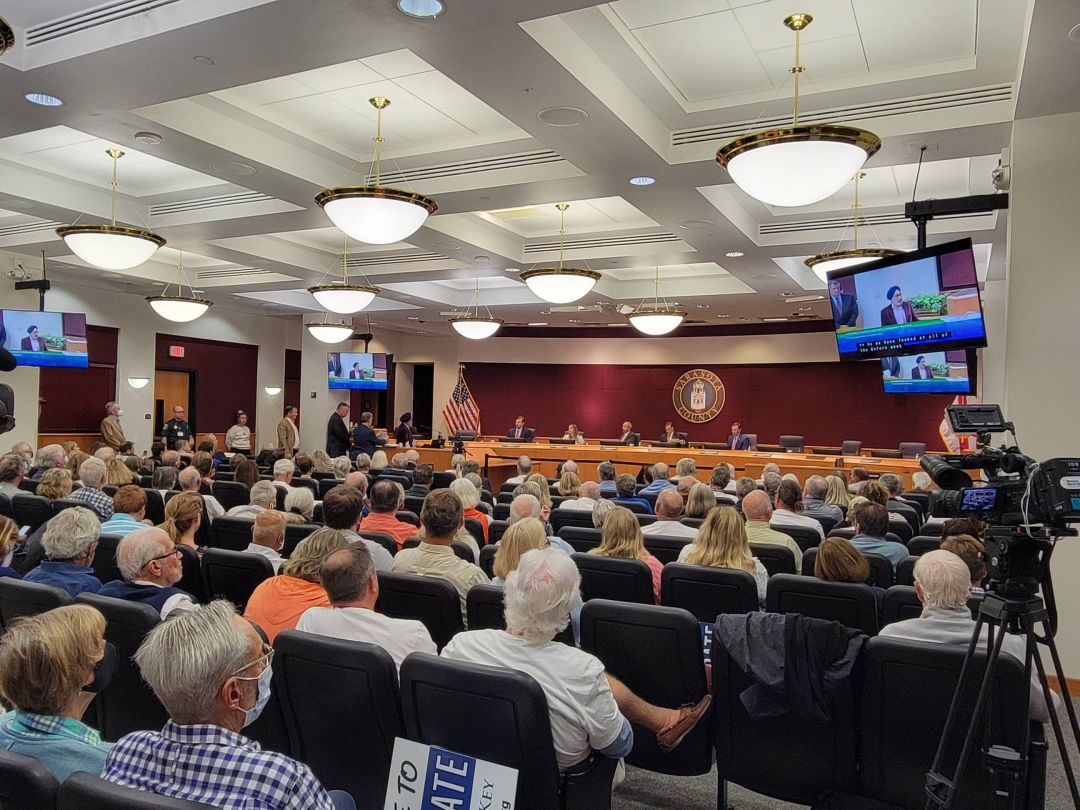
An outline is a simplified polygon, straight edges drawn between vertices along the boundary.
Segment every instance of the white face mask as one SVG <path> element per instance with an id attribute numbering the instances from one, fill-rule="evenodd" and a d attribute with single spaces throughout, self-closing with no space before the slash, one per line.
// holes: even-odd
<path id="1" fill-rule="evenodd" d="M 124 413 L 123 409 L 118 409 L 117 412 L 117 418 L 122 417 Z"/>

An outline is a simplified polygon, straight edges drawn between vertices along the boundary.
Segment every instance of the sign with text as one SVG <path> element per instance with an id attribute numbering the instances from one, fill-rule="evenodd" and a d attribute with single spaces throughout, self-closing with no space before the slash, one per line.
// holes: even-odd
<path id="1" fill-rule="evenodd" d="M 384 810 L 513 810 L 516 793 L 517 775 L 516 770 L 458 753 L 404 739 L 396 738 L 384 806 Z"/>

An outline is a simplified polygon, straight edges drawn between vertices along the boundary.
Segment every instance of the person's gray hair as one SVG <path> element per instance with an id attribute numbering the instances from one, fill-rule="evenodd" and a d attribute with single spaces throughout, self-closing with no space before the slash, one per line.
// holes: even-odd
<path id="1" fill-rule="evenodd" d="M 407 463 L 411 463 L 415 464 L 419 462 L 420 456 L 419 452 L 414 449 L 410 449 L 405 451 L 405 456 Z"/>
<path id="2" fill-rule="evenodd" d="M 315 499 L 314 495 L 310 489 L 306 487 L 296 487 L 286 494 L 284 506 L 286 512 L 297 512 L 307 517 L 312 516 L 315 503 Z"/>
<path id="3" fill-rule="evenodd" d="M 103 461 L 108 461 L 116 457 L 116 451 L 110 447 L 100 447 L 93 453 L 93 457 L 97 458 Z"/>
<path id="4" fill-rule="evenodd" d="M 763 467 L 763 474 L 771 472 L 775 473 L 779 475 L 780 471 L 780 468 L 778 464 L 774 462 L 767 462 Z"/>
<path id="5" fill-rule="evenodd" d="M 152 475 L 152 488 L 160 490 L 171 490 L 176 486 L 178 475 L 177 468 L 172 466 L 162 466 L 155 469 Z"/>
<path id="6" fill-rule="evenodd" d="M 114 401 L 110 401 L 106 403 L 105 408 L 107 414 L 111 415 L 113 409 L 117 407 L 118 403 Z"/>
<path id="7" fill-rule="evenodd" d="M 823 500 L 826 496 L 828 492 L 828 483 L 824 477 L 819 475 L 812 475 L 805 480 L 804 491 L 806 496 L 812 499 L 819 500 Z"/>
<path id="8" fill-rule="evenodd" d="M 349 456 L 338 456 L 333 459 L 333 470 L 336 477 L 344 478 L 348 473 L 352 471 L 352 463 L 348 457 Z"/>
<path id="9" fill-rule="evenodd" d="M 187 491 L 197 491 L 201 486 L 202 477 L 198 469 L 193 466 L 189 466 L 179 471 L 178 478 L 179 484 L 182 490 Z"/>
<path id="10" fill-rule="evenodd" d="M 602 528 L 605 516 L 610 511 L 619 506 L 609 499 L 601 499 L 594 504 L 591 513 L 593 526 L 598 529 Z"/>
<path id="11" fill-rule="evenodd" d="M 520 475 L 528 476 L 532 470 L 532 460 L 527 456 L 521 455 L 517 461 L 517 470 Z"/>
<path id="12" fill-rule="evenodd" d="M 0 457 L 0 482 L 11 482 L 24 475 L 27 472 L 25 459 L 20 455 L 13 453 L 8 453 Z"/>
<path id="13" fill-rule="evenodd" d="M 466 478 L 460 478 L 453 481 L 449 488 L 461 500 L 464 509 L 475 509 L 480 500 L 480 494 L 476 486 L 471 481 Z"/>
<path id="14" fill-rule="evenodd" d="M 661 462 L 656 462 L 651 468 L 654 481 L 661 480 L 668 480 L 670 472 L 670 468 L 668 464 Z"/>
<path id="15" fill-rule="evenodd" d="M 598 482 L 592 481 L 583 481 L 580 486 L 579 491 L 579 497 L 595 500 L 600 497 L 600 486 Z"/>
<path id="16" fill-rule="evenodd" d="M 406 465 L 406 456 L 404 452 L 393 453 L 391 460 L 391 467 L 395 469 L 404 469 Z"/>
<path id="17" fill-rule="evenodd" d="M 373 413 L 369 411 L 363 411 L 360 415 L 359 420 L 361 424 L 369 424 L 373 422 Z"/>
<path id="18" fill-rule="evenodd" d="M 614 464 L 610 461 L 602 461 L 597 467 L 598 478 L 602 481 L 614 481 L 616 477 L 616 469 Z"/>
<path id="19" fill-rule="evenodd" d="M 39 449 L 37 456 L 37 466 L 45 468 L 52 468 L 61 466 L 66 453 L 60 444 L 49 444 Z"/>
<path id="20" fill-rule="evenodd" d="M 757 489 L 757 484 L 755 480 L 748 476 L 743 476 L 736 480 L 735 493 L 737 498 L 741 499 L 745 498 L 747 494 Z"/>
<path id="21" fill-rule="evenodd" d="M 483 482 L 481 477 L 476 473 L 470 472 L 461 477 L 464 480 L 466 480 L 473 484 L 479 493 L 483 488 Z"/>
<path id="22" fill-rule="evenodd" d="M 563 473 L 572 472 L 570 473 L 579 474 L 579 467 L 576 461 L 569 459 L 562 464 L 561 471 Z"/>
<path id="23" fill-rule="evenodd" d="M 173 544 L 169 536 L 164 530 L 154 527 L 147 527 L 133 532 L 121 539 L 116 550 L 116 563 L 121 575 L 125 581 L 132 582 L 137 579 L 147 564 L 157 558 L 161 558 Z"/>
<path id="24" fill-rule="evenodd" d="M 971 580 L 970 570 L 964 560 L 952 552 L 943 550 L 934 550 L 919 556 L 914 566 L 914 579 L 922 593 L 922 600 L 925 608 L 958 608 L 965 607 L 970 594 Z"/>
<path id="25" fill-rule="evenodd" d="M 273 469 L 273 476 L 292 476 L 295 472 L 295 465 L 292 460 L 283 458 L 274 462 Z"/>
<path id="26" fill-rule="evenodd" d="M 50 561 L 66 561 L 84 556 L 91 545 L 100 538 L 100 521 L 95 513 L 84 507 L 70 507 L 59 512 L 48 521 L 41 541 L 46 555 Z"/>
<path id="27" fill-rule="evenodd" d="M 727 465 L 723 463 L 719 463 L 712 469 L 710 477 L 710 482 L 713 487 L 726 488 L 730 481 L 731 475 Z"/>
<path id="28" fill-rule="evenodd" d="M 571 609 L 580 597 L 580 575 L 576 565 L 565 552 L 551 547 L 527 551 L 520 559 L 517 568 L 508 574 L 503 589 L 506 622 L 509 631 L 514 635 L 536 642 L 550 641 L 569 624 Z"/>
<path id="29" fill-rule="evenodd" d="M 508 520 L 508 525 L 525 518 L 539 518 L 542 508 L 540 501 L 534 495 L 526 493 L 515 496 L 510 505 Z"/>
<path id="30" fill-rule="evenodd" d="M 676 466 L 676 475 L 679 477 L 696 475 L 696 462 L 691 458 L 685 457 L 678 460 Z"/>
<path id="31" fill-rule="evenodd" d="M 774 498 L 781 482 L 783 480 L 780 474 L 776 472 L 769 471 L 764 473 L 762 480 L 765 491 L 769 494 L 771 498 Z"/>
<path id="32" fill-rule="evenodd" d="M 277 488 L 271 481 L 259 480 L 250 488 L 249 499 L 250 504 L 262 506 L 265 508 L 272 508 L 276 507 Z"/>
<path id="33" fill-rule="evenodd" d="M 106 475 L 106 467 L 105 462 L 98 458 L 92 457 L 83 461 L 78 468 L 78 476 L 83 485 L 92 488 L 99 488 Z"/>
<path id="34" fill-rule="evenodd" d="M 360 453 L 356 456 L 355 463 L 356 470 L 365 472 L 370 469 L 371 463 L 371 457 L 366 453 Z"/>
<path id="35" fill-rule="evenodd" d="M 913 485 L 920 490 L 924 490 L 928 489 L 932 486 L 933 481 L 930 475 L 924 471 L 921 470 L 914 473 L 912 476 Z"/>
<path id="36" fill-rule="evenodd" d="M 903 491 L 903 481 L 898 475 L 891 473 L 887 473 L 879 476 L 879 481 L 886 489 L 890 496 L 899 496 Z"/>
<path id="37" fill-rule="evenodd" d="M 703 518 L 716 506 L 716 496 L 710 485 L 698 482 L 691 487 L 686 503 L 686 513 L 688 517 Z"/>
<path id="38" fill-rule="evenodd" d="M 181 725 L 205 724 L 214 712 L 218 694 L 225 681 L 251 661 L 251 643 L 232 603 L 224 600 L 218 600 L 192 611 L 179 613 L 162 622 L 149 632 L 133 657 L 141 674 L 166 709 L 171 719 Z"/>

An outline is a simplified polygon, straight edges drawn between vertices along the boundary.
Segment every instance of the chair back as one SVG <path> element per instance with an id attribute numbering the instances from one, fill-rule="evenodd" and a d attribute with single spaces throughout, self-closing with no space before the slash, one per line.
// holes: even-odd
<path id="1" fill-rule="evenodd" d="M 468 626 L 470 630 L 483 629 L 505 629 L 506 625 L 503 610 L 503 589 L 496 585 L 475 585 L 469 591 L 467 597 L 467 612 Z"/>
<path id="2" fill-rule="evenodd" d="M 206 591 L 210 599 L 224 598 L 232 602 L 242 614 L 252 593 L 259 584 L 274 575 L 273 567 L 270 561 L 261 554 L 215 548 L 208 548 L 202 557 L 202 569 Z"/>
<path id="3" fill-rule="evenodd" d="M 448 488 L 456 478 L 456 476 L 453 472 L 437 471 L 433 472 L 432 485 L 431 489 L 439 489 Z"/>
<path id="4" fill-rule="evenodd" d="M 484 533 L 484 528 L 478 519 L 474 518 L 464 518 L 464 527 L 477 543 L 481 547 L 487 543 Z"/>
<path id="5" fill-rule="evenodd" d="M 395 514 L 396 519 L 400 522 L 407 523 L 418 528 L 420 527 L 420 521 L 417 513 L 406 509 L 407 510 L 397 511 Z"/>
<path id="6" fill-rule="evenodd" d="M 763 564 L 771 577 L 780 574 L 794 574 L 796 570 L 794 554 L 791 550 L 783 546 L 768 544 L 758 544 L 750 543 L 751 554 Z"/>
<path id="7" fill-rule="evenodd" d="M 19 526 L 29 526 L 31 532 L 46 522 L 53 514 L 53 509 L 50 501 L 43 497 L 27 492 L 21 492 L 11 497 L 11 507 L 12 517 Z"/>
<path id="8" fill-rule="evenodd" d="M 920 511 L 912 505 L 903 503 L 892 499 L 886 505 L 887 511 L 893 514 L 898 514 L 905 518 L 911 531 L 911 535 L 904 540 L 906 540 L 918 533 L 923 521 Z M 890 521 L 890 528 L 892 528 L 892 521 Z"/>
<path id="9" fill-rule="evenodd" d="M 800 453 L 804 452 L 805 444 L 805 437 L 800 435 L 780 435 L 778 441 L 779 446 L 786 452 L 795 452 Z"/>
<path id="10" fill-rule="evenodd" d="M 694 616 L 698 622 L 710 624 L 714 623 L 717 615 L 728 613 L 745 613 L 757 611 L 759 606 L 755 579 L 747 572 L 730 569 L 675 563 L 665 565 L 662 576 L 661 601 L 663 605 L 684 609 Z"/>
<path id="11" fill-rule="evenodd" d="M 168 718 L 168 714 L 139 672 L 132 658 L 147 634 L 160 623 L 159 613 L 147 604 L 86 593 L 81 593 L 75 602 L 89 605 L 99 610 L 106 619 L 105 639 L 117 648 L 118 666 L 110 684 L 95 700 L 98 716 L 98 729 L 105 740 L 114 741 L 132 731 L 160 728 Z"/>
<path id="12" fill-rule="evenodd" d="M 592 515 L 591 510 L 562 509 L 554 508 L 550 514 L 549 521 L 555 533 L 562 537 L 562 529 L 568 527 L 593 528 Z"/>
<path id="13" fill-rule="evenodd" d="M 55 810 L 58 782 L 49 769 L 40 761 L 32 757 L 0 749 L 0 810 Z"/>
<path id="14" fill-rule="evenodd" d="M 559 538 L 566 542 L 579 552 L 586 552 L 600 545 L 602 534 L 601 529 L 592 527 L 566 526 L 558 534 Z"/>
<path id="15" fill-rule="evenodd" d="M 404 508 L 415 515 L 419 516 L 423 507 L 424 497 L 414 496 L 405 496 L 404 501 Z"/>
<path id="16" fill-rule="evenodd" d="M 597 598 L 646 604 L 656 604 L 650 568 L 643 561 L 602 556 L 597 554 L 574 553 L 572 558 L 578 567 L 581 577 L 581 598 L 586 601 Z"/>
<path id="17" fill-rule="evenodd" d="M 857 456 L 861 454 L 861 441 L 853 440 L 843 440 L 841 446 L 841 455 L 852 455 Z"/>
<path id="18" fill-rule="evenodd" d="M 941 538 L 944 528 L 944 524 L 940 522 L 928 522 L 920 526 L 917 533 L 918 536 L 932 537 Z"/>
<path id="19" fill-rule="evenodd" d="M 480 548 L 480 558 L 479 563 L 480 567 L 488 577 L 490 579 L 494 578 L 494 563 L 497 552 L 497 548 L 494 544 Z"/>
<path id="20" fill-rule="evenodd" d="M 906 491 L 901 494 L 903 500 L 916 504 L 923 515 L 927 516 L 932 512 L 931 494 L 927 492 L 915 491 Z"/>
<path id="21" fill-rule="evenodd" d="M 328 492 L 335 487 L 344 484 L 344 479 L 332 478 L 323 478 L 318 480 L 318 500 L 323 500 Z"/>
<path id="22" fill-rule="evenodd" d="M 496 503 L 493 508 L 492 513 L 493 520 L 498 521 L 507 521 L 510 514 L 510 503 Z"/>
<path id="23" fill-rule="evenodd" d="M 110 581 L 123 579 L 116 562 L 116 552 L 118 544 L 122 538 L 118 535 L 102 534 L 99 538 L 91 567 L 95 576 L 104 584 Z"/>
<path id="24" fill-rule="evenodd" d="M 927 444 L 924 442 L 900 442 L 898 447 L 901 457 L 911 459 L 920 457 L 925 454 Z"/>
<path id="25" fill-rule="evenodd" d="M 348 792 L 361 809 L 383 808 L 395 738 L 404 736 L 395 662 L 385 650 L 374 644 L 323 637 L 285 629 L 275 637 L 274 678 L 293 756 L 309 765 L 323 786 Z M 319 684 L 333 684 L 331 689 L 312 688 Z"/>
<path id="26" fill-rule="evenodd" d="M 489 544 L 494 545 L 498 543 L 509 526 L 508 521 L 504 519 L 497 519 L 490 522 L 488 529 Z"/>
<path id="27" fill-rule="evenodd" d="M 250 494 L 248 488 L 241 482 L 216 479 L 212 485 L 212 494 L 226 511 L 235 507 L 248 504 L 250 500 Z"/>
<path id="28" fill-rule="evenodd" d="M 386 533 L 371 531 L 358 531 L 357 534 L 363 538 L 378 543 L 392 555 L 396 555 L 398 547 L 394 537 Z M 411 547 L 407 541 L 414 538 L 408 538 L 404 547 Z M 418 537 L 416 545 L 420 544 Z"/>
<path id="29" fill-rule="evenodd" d="M 418 620 L 424 624 L 439 650 L 443 648 L 455 634 L 464 630 L 459 593 L 449 582 L 440 578 L 393 572 L 379 572 L 379 595 L 375 610 L 388 616 Z"/>
<path id="30" fill-rule="evenodd" d="M 799 547 L 804 552 L 810 548 L 818 546 L 821 540 L 821 536 L 816 529 L 808 527 L 800 527 L 770 524 L 770 528 L 788 535 L 793 538 Z"/>
<path id="31" fill-rule="evenodd" d="M 164 796 L 106 781 L 95 775 L 84 772 L 75 772 L 62 783 L 59 789 L 56 806 L 56 810 L 213 810 L 211 805 Z"/>
<path id="32" fill-rule="evenodd" d="M 897 565 L 895 575 L 895 581 L 897 585 L 914 586 L 914 568 L 917 561 L 918 557 L 910 555 L 899 561 Z"/>
<path id="33" fill-rule="evenodd" d="M 285 529 L 285 539 L 283 547 L 280 553 L 284 557 L 290 557 L 295 550 L 298 544 L 307 537 L 322 527 L 320 525 L 312 523 L 287 523 Z"/>
<path id="34" fill-rule="evenodd" d="M 912 538 L 907 544 L 910 555 L 917 557 L 929 551 L 940 549 L 941 539 L 939 536 L 928 536 L 920 534 Z"/>
<path id="35" fill-rule="evenodd" d="M 187 546 L 177 546 L 181 553 L 182 575 L 176 586 L 188 593 L 199 603 L 205 603 L 209 601 L 207 596 L 206 587 L 201 568 L 201 558 L 196 550 Z"/>
<path id="36" fill-rule="evenodd" d="M 83 506 L 84 507 L 89 508 L 85 503 L 68 498 L 63 499 L 56 499 L 51 502 L 51 508 L 54 515 L 65 509 Z"/>
<path id="37" fill-rule="evenodd" d="M 618 503 L 618 505 L 628 509 L 632 512 L 638 515 L 650 515 L 649 509 L 643 504 L 633 501 L 622 501 Z M 613 494 L 611 497 L 615 497 Z"/>
<path id="38" fill-rule="evenodd" d="M 890 560 L 882 555 L 874 553 L 864 552 L 863 555 L 868 561 L 870 569 L 870 576 L 866 583 L 883 588 L 887 588 L 894 584 L 895 575 L 893 566 Z"/>
<path id="39" fill-rule="evenodd" d="M 0 516 L 9 517 L 13 516 L 10 499 L 5 493 L 0 493 Z"/>
<path id="40" fill-rule="evenodd" d="M 36 494 L 40 482 L 30 478 L 24 478 L 19 485 L 19 489 L 32 494 Z"/>
<path id="41" fill-rule="evenodd" d="M 887 589 L 882 601 L 882 627 L 895 622 L 920 617 L 922 612 L 922 604 L 918 597 L 914 587 L 906 585 L 895 585 Z"/>
<path id="42" fill-rule="evenodd" d="M 68 593 L 60 588 L 45 584 L 26 581 L 9 577 L 1 577 L 0 582 L 0 619 L 5 627 L 16 617 L 39 614 L 63 605 L 71 604 L 72 600 Z"/>
<path id="43" fill-rule="evenodd" d="M 692 542 L 690 538 L 672 535 L 654 534 L 648 534 L 643 536 L 645 548 L 665 565 L 676 562 L 683 549 Z"/>
<path id="44" fill-rule="evenodd" d="M 245 550 L 252 540 L 253 519 L 223 516 L 213 521 L 210 542 L 211 546 L 215 548 L 239 552 Z"/>
<path id="45" fill-rule="evenodd" d="M 812 515 L 812 517 L 820 523 L 825 534 L 827 536 L 840 522 L 833 516 L 821 514 Z"/>
<path id="46" fill-rule="evenodd" d="M 775 575 L 769 579 L 766 595 L 766 610 L 775 613 L 797 613 L 811 617 L 835 621 L 862 631 L 868 635 L 875 635 L 878 631 L 878 618 L 875 598 L 869 587 L 862 583 L 847 583 L 827 581 L 795 575 Z"/>
<path id="47" fill-rule="evenodd" d="M 159 491 L 148 486 L 141 487 L 146 497 L 146 510 L 145 517 L 149 520 L 156 526 L 164 522 L 164 499 Z"/>

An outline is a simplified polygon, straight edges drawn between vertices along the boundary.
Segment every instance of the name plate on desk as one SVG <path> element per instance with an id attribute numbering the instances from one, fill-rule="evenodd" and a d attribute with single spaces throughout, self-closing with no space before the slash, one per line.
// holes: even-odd
<path id="1" fill-rule="evenodd" d="M 513 810 L 516 794 L 517 770 L 435 747 L 400 738 L 396 738 L 383 810 Z"/>

